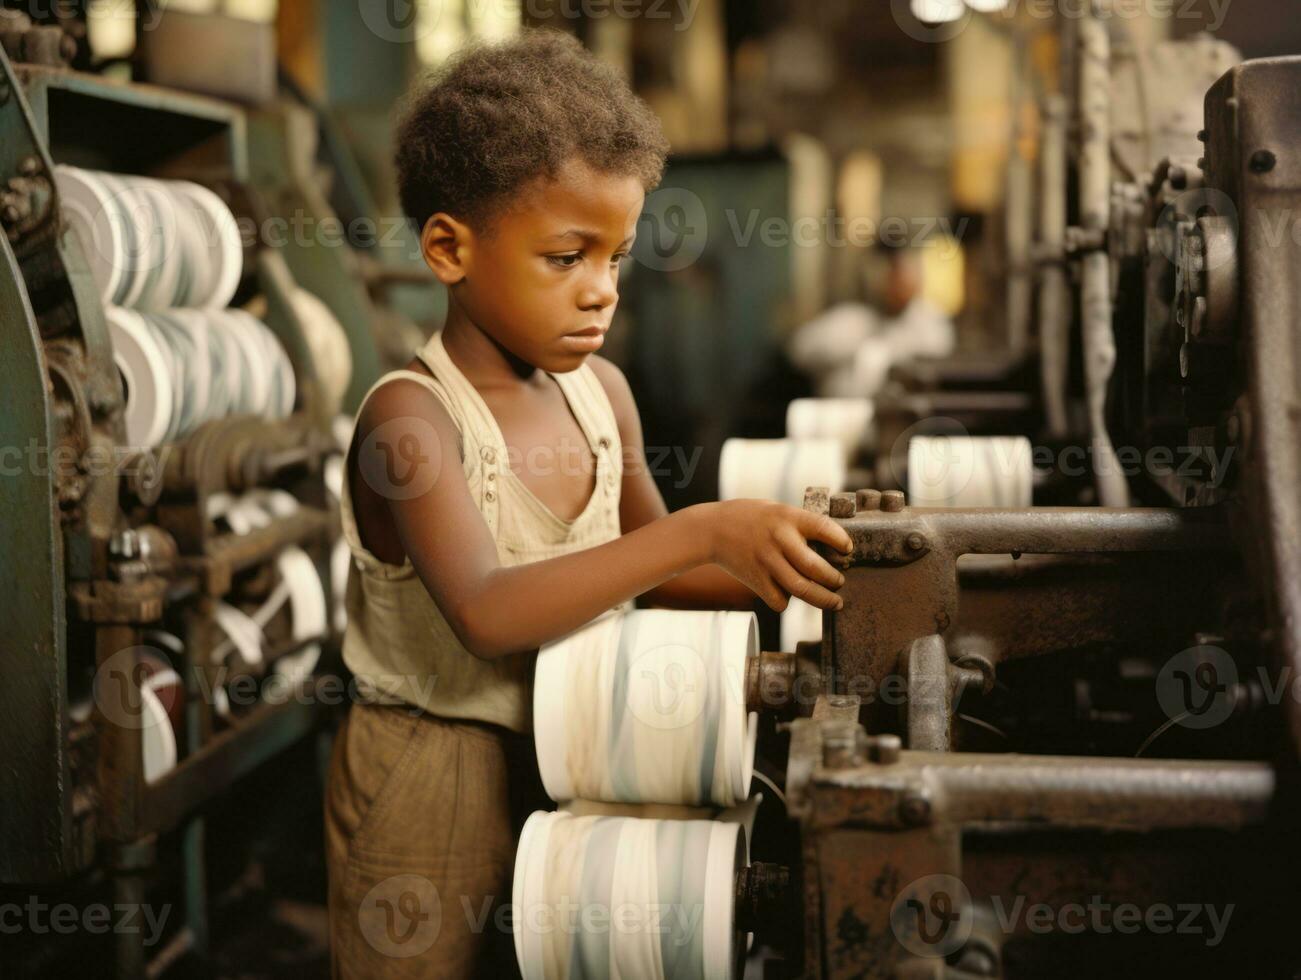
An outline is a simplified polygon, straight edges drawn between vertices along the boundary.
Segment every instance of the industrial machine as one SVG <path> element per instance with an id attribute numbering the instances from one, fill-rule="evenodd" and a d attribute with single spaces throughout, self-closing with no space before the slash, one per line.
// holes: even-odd
<path id="1" fill-rule="evenodd" d="M 1296 409 L 1301 372 L 1295 209 L 1301 58 L 1228 64 L 1224 47 L 1202 37 L 1140 53 L 1123 45 L 1097 11 L 1061 24 L 1062 89 L 1042 94 L 1037 239 L 1027 251 L 1038 306 L 1024 346 L 996 356 L 908 366 L 877 403 L 878 488 L 836 494 L 810 487 L 804 506 L 837 519 L 854 539 L 841 611 L 824 614 L 822 642 L 761 658 L 752 672 L 751 703 L 796 713 L 769 735 L 768 756 L 784 760 L 791 890 L 776 921 L 803 925 L 767 934 L 784 955 L 774 974 L 813 977 L 990 977 L 1290 975 L 1295 971 L 1279 872 L 1294 856 L 1291 823 L 1301 709 L 1291 691 L 1301 653 L 1301 424 Z M 896 440 L 937 420 L 966 432 L 1026 434 L 1036 440 L 1036 483 L 1084 505 L 1011 510 L 908 507 Z M 1203 123 L 1173 109 L 1179 84 L 1207 73 Z M 1136 60 L 1151 98 L 1138 108 L 1124 93 Z M 1078 468 L 1063 478 L 1070 451 Z"/>
<path id="2" fill-rule="evenodd" d="M 157 867 L 160 834 L 180 833 L 184 908 L 159 946 L 146 950 L 142 930 L 114 930 L 115 976 L 154 974 L 184 953 L 207 953 L 208 915 L 202 807 L 264 762 L 311 733 L 342 696 L 319 690 L 336 666 L 339 629 L 334 586 L 340 576 L 337 505 L 325 472 L 340 462 L 334 422 L 347 403 L 350 360 L 364 389 L 379 368 L 364 288 L 346 248 L 274 242 L 253 231 L 305 211 L 312 222 L 329 221 L 329 209 L 312 185 L 310 129 L 269 112 L 251 115 L 230 102 L 68 70 L 59 27 L 34 27 L 7 11 L 0 65 L 0 328 L 3 338 L 5 476 L 0 481 L 5 681 L 0 698 L 0 739 L 7 760 L 0 770 L 0 885 L 58 883 L 90 872 L 111 887 L 115 903 L 140 906 Z M 293 374 L 274 383 L 285 401 L 276 413 L 248 413 L 234 400 L 197 426 L 174 427 L 162 441 L 128 439 L 132 399 L 143 398 L 142 377 L 127 372 L 111 326 L 125 314 L 102 298 L 103 243 L 77 233 L 61 176 L 70 167 L 118 181 L 139 178 L 156 206 L 160 187 L 189 188 L 215 218 L 209 231 L 243 230 L 225 256 L 232 291 L 216 312 L 179 311 L 190 320 L 236 316 Z M 218 375 L 202 375 L 204 388 L 253 384 L 237 357 Z M 195 267 L 142 263 L 144 287 L 159 292 L 160 268 L 194 275 Z M 81 217 L 116 236 L 132 227 L 105 210 Z M 172 405 L 188 405 L 192 395 L 178 379 Z M 303 586 L 316 608 L 309 618 L 295 597 Z M 307 282 L 328 301 L 303 304 Z M 207 263 L 217 245 L 190 240 Z M 331 303 L 350 331 L 331 323 Z M 154 236 L 134 240 L 137 258 Z"/>
<path id="3" fill-rule="evenodd" d="M 928 978 L 1295 974 L 1283 880 L 1291 858 L 1301 711 L 1294 685 L 1301 662 L 1301 278 L 1301 164 L 1291 150 L 1301 121 L 1301 58 L 1236 63 L 1223 46 L 1201 38 L 1137 52 L 1097 13 L 1059 22 L 1060 84 L 1042 91 L 1037 191 L 1012 194 L 1008 350 L 899 367 L 875 407 L 874 487 L 839 493 L 810 487 L 804 506 L 841 522 L 853 540 L 840 611 L 823 616 L 822 640 L 748 661 L 747 704 L 762 714 L 759 769 L 779 787 L 783 813 L 763 812 L 736 887 L 737 928 L 753 933 L 768 976 Z M 151 961 L 137 932 L 117 935 L 115 973 L 140 977 L 207 943 L 201 804 L 313 729 L 333 703 L 322 669 L 294 678 L 306 697 L 268 697 L 276 664 L 339 638 L 336 618 L 306 634 L 285 617 L 268 619 L 260 663 L 227 658 L 223 608 L 259 609 L 280 586 L 278 557 L 301 547 L 330 586 L 336 518 L 324 471 L 339 448 L 330 431 L 337 406 L 295 291 L 306 284 L 345 320 L 354 363 L 363 374 L 378 362 L 368 339 L 350 326 L 366 309 L 345 251 L 283 252 L 258 241 L 246 247 L 235 303 L 260 312 L 291 360 L 299 394 L 288 417 L 222 416 L 173 441 L 123 454 L 125 391 L 87 249 L 62 218 L 56 164 L 196 182 L 217 192 L 235 215 L 259 221 L 295 208 L 326 216 L 302 142 L 303 114 L 285 110 L 246 113 L 220 101 L 69 72 L 56 34 L 10 30 L 0 62 L 0 322 L 6 352 L 0 450 L 22 462 L 0 480 L 6 679 L 0 691 L 1 884 L 66 880 L 103 861 L 119 901 L 141 903 L 161 832 L 180 829 L 186 858 L 185 921 Z M 1071 505 L 1013 509 L 913 508 L 904 495 L 907 435 L 961 430 L 1034 439 L 1037 499 Z M 160 652 L 177 676 L 174 765 L 147 779 L 146 661 Z M 241 529 L 228 518 L 234 496 L 287 489 L 299 505 Z M 256 696 L 239 711 L 219 707 L 245 679 Z M 394 279 L 371 268 L 376 289 Z"/>

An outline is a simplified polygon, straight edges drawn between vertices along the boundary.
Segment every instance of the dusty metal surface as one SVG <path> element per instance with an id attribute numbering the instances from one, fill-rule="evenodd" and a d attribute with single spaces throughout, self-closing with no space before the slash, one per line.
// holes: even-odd
<path id="1" fill-rule="evenodd" d="M 1003 606 L 975 607 L 968 620 L 963 618 L 958 559 L 966 554 L 1013 555 L 1102 555 L 1117 563 L 1132 555 L 1138 569 L 1150 567 L 1151 555 L 1167 555 L 1166 568 L 1179 569 L 1167 556 L 1185 554 L 1223 563 L 1232 546 L 1224 514 L 1161 509 L 1036 508 L 1031 510 L 904 509 L 897 511 L 867 510 L 840 521 L 854 542 L 854 552 L 842 563 L 846 568 L 845 609 L 827 616 L 828 629 L 822 645 L 822 671 L 831 692 L 860 694 L 867 701 L 866 716 L 873 731 L 896 731 L 898 698 L 906 691 L 904 657 L 917 639 L 933 635 L 954 639 L 960 636 L 1014 634 L 1007 656 L 1025 656 L 1065 649 L 1094 637 L 1115 634 L 1117 621 L 1093 618 L 1108 593 L 1082 594 L 1093 577 L 1089 563 L 1058 565 L 1058 582 L 1040 586 L 1039 602 L 1021 602 L 1013 587 L 1002 594 Z M 1180 580 L 1195 584 L 1203 562 L 1196 560 L 1183 564 L 1187 577 L 1176 575 L 1168 588 L 1178 590 Z M 1002 623 L 997 612 L 1012 606 L 1016 610 L 1016 623 Z M 1133 574 L 1117 576 L 1112 592 L 1134 581 Z M 1189 590 L 1198 595 L 1204 584 Z"/>
<path id="2" fill-rule="evenodd" d="M 806 906 L 815 908 L 817 948 L 806 951 L 805 977 L 897 976 L 896 970 L 938 970 L 945 953 L 960 955 L 969 966 L 987 961 L 996 967 L 1002 942 L 1016 930 L 981 922 L 981 903 L 989 897 L 1085 902 L 1101 888 L 1111 901 L 1173 901 L 1176 895 L 1206 895 L 1208 867 L 1229 871 L 1217 861 L 1189 867 L 1196 851 L 1184 833 L 1219 834 L 1262 825 L 1275 804 L 1277 778 L 1270 764 L 1073 758 L 906 751 L 876 764 L 864 758 L 828 767 L 825 737 L 839 737 L 841 723 L 802 719 L 792 723 L 792 766 L 786 790 L 804 836 Z M 919 951 L 897 919 L 912 890 L 938 881 L 956 883 L 967 918 L 964 944 Z M 1124 855 L 1123 865 L 1088 860 L 1079 848 L 1082 841 Z"/>
<path id="3" fill-rule="evenodd" d="M 1241 275 L 1238 335 L 1244 352 L 1247 419 L 1245 438 L 1244 492 L 1250 530 L 1243 539 L 1266 600 L 1280 664 L 1301 671 L 1301 449 L 1301 330 L 1301 290 L 1298 286 L 1301 245 L 1296 236 L 1276 234 L 1278 214 L 1296 214 L 1301 205 L 1301 158 L 1294 150 L 1297 132 L 1301 132 L 1301 57 L 1248 62 L 1232 70 L 1207 93 L 1205 105 L 1207 138 L 1206 177 L 1208 185 L 1224 192 L 1235 202 L 1239 223 L 1237 263 Z M 1294 751 L 1301 752 L 1301 704 L 1290 698 L 1287 707 Z"/>
<path id="4" fill-rule="evenodd" d="M 1301 129 L 1301 58 L 1253 62 L 1234 69 L 1205 95 L 1205 161 L 1185 157 L 1195 128 L 1167 113 L 1134 129 L 1134 105 L 1116 106 L 1116 86 L 1161 64 L 1189 67 L 1143 101 L 1174 105 L 1226 52 L 1205 39 L 1143 52 L 1098 19 L 1083 17 L 1062 25 L 1062 103 L 1048 101 L 1041 159 L 1047 206 L 1040 216 L 1042 383 L 1048 432 L 1092 446 L 1095 462 L 1116 447 L 1181 446 L 1194 460 L 1186 473 L 1097 474 L 1100 500 L 1171 500 L 1184 509 L 1041 508 L 1025 511 L 917 511 L 872 489 L 819 501 L 852 535 L 843 610 L 828 615 L 820 653 L 828 692 L 859 699 L 865 731 L 828 709 L 792 723 L 787 795 L 802 836 L 807 977 L 1002 977 L 1031 931 L 1021 922 L 990 929 L 990 901 L 1012 897 L 1028 902 L 1238 903 L 1243 917 L 1223 950 L 1191 950 L 1195 975 L 1225 975 L 1247 956 L 1291 971 L 1277 871 L 1295 858 L 1290 831 L 1296 749 L 1301 748 L 1301 702 L 1263 695 L 1245 675 L 1269 660 L 1272 679 L 1301 672 L 1301 356 L 1301 240 L 1277 232 L 1301 204 L 1301 159 L 1289 150 Z M 1034 752 L 1056 723 L 1101 727 L 1132 716 L 1151 721 L 1122 751 L 1144 753 L 1163 730 L 1188 736 L 1157 747 L 1197 755 L 1189 759 L 954 753 L 951 725 L 959 692 L 1050 676 L 1068 693 L 1023 714 L 1041 727 L 1015 733 Z M 939 432 L 1042 435 L 1036 405 L 996 392 L 892 392 L 878 402 L 877 486 L 901 485 L 909 435 Z M 1161 703 L 1157 672 L 1191 649 L 1213 648 L 1240 673 L 1250 725 L 1182 729 L 1188 713 Z M 1067 290 L 1074 281 L 1083 323 L 1084 389 L 1066 375 Z M 1095 657 L 1115 671 L 1117 687 L 1095 700 L 1086 664 Z M 945 922 L 963 924 L 963 937 L 950 946 L 908 941 Z M 1020 960 L 1020 976 L 1054 976 L 1053 961 Z M 1087 406 L 1088 431 L 1069 431 L 1074 418 Z M 1049 695 L 1028 684 L 1017 705 Z M 897 731 L 912 750 L 881 747 Z"/>

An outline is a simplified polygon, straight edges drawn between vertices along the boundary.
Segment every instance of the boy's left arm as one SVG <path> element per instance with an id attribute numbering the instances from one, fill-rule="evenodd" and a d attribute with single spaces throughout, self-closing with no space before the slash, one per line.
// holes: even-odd
<path id="1" fill-rule="evenodd" d="M 637 406 L 627 381 L 621 370 L 609 360 L 594 355 L 588 360 L 609 397 L 617 422 L 622 443 L 624 468 L 621 488 L 620 511 L 621 532 L 626 533 L 666 516 L 668 510 L 646 464 L 642 430 Z M 757 599 L 756 594 L 717 564 L 700 566 L 676 576 L 644 595 L 644 599 L 656 606 L 686 609 L 729 609 L 752 610 Z"/>

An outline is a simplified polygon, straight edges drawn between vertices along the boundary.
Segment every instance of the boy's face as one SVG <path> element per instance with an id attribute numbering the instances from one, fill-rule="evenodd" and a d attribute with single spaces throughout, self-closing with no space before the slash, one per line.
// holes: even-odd
<path id="1" fill-rule="evenodd" d="M 498 213 L 484 233 L 470 231 L 464 256 L 464 279 L 453 287 L 455 298 L 472 321 L 515 356 L 543 370 L 558 373 L 572 371 L 601 346 L 617 303 L 619 264 L 627 258 L 644 201 L 643 187 L 636 177 L 614 175 L 595 170 L 578 158 L 569 160 L 554 180 L 536 180 Z"/>

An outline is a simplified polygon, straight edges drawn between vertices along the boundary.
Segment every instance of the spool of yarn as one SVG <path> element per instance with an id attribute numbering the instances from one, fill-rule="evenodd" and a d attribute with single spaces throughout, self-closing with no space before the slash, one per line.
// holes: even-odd
<path id="1" fill-rule="evenodd" d="M 873 416 L 873 403 L 867 398 L 802 398 L 791 401 L 787 408 L 786 423 L 786 437 L 797 440 L 831 438 L 841 443 L 846 460 L 850 460 L 866 440 Z"/>
<path id="2" fill-rule="evenodd" d="M 914 436 L 908 444 L 908 495 L 911 504 L 919 507 L 1023 508 L 1032 506 L 1033 473 L 1032 450 L 1028 439 L 1022 437 Z"/>
<path id="3" fill-rule="evenodd" d="M 731 806 L 749 796 L 758 716 L 746 712 L 744 686 L 746 659 L 758 653 L 758 622 L 753 613 L 730 611 L 635 610 L 607 615 L 542 648 L 537 659 L 534 692 L 534 733 L 539 767 L 547 793 L 557 801 L 579 798 L 620 802 Z"/>
<path id="4" fill-rule="evenodd" d="M 107 320 L 116 363 L 125 386 L 127 442 L 133 446 L 149 447 L 184 437 L 205 422 L 231 414 L 255 414 L 270 418 L 284 418 L 291 414 L 297 392 L 292 367 L 280 343 L 265 324 L 241 309 L 211 310 L 179 309 L 144 313 L 122 307 L 108 307 Z"/>
<path id="5" fill-rule="evenodd" d="M 780 646 L 783 651 L 793 652 L 799 642 L 815 642 L 822 639 L 823 613 L 821 609 L 792 596 L 786 609 L 782 611 L 780 618 Z"/>
<path id="6" fill-rule="evenodd" d="M 263 663 L 263 637 L 262 624 L 236 606 L 223 602 L 216 602 L 213 608 L 213 619 L 226 638 L 215 646 L 213 654 L 214 663 L 222 663 L 232 651 L 237 651 L 245 666 L 252 667 Z M 277 587 L 261 608 L 270 615 L 288 598 L 288 588 Z"/>
<path id="7" fill-rule="evenodd" d="M 349 344 L 345 331 L 327 305 L 315 295 L 299 287 L 292 294 L 291 303 L 302 327 L 315 374 L 319 382 L 327 414 L 334 415 L 338 411 L 351 380 L 353 366 Z"/>
<path id="8" fill-rule="evenodd" d="M 810 486 L 828 486 L 833 493 L 842 490 L 846 477 L 846 467 L 842 443 L 834 439 L 758 439 L 727 439 L 722 447 L 719 470 L 720 500 L 751 498 L 774 500 L 796 506 L 802 505 L 805 489 Z"/>
<path id="9" fill-rule="evenodd" d="M 79 240 L 92 277 L 104 303 L 114 303 L 118 300 L 124 273 L 121 258 L 127 251 L 124 227 L 114 203 L 112 190 L 92 172 L 58 164 L 55 168 L 55 181 L 64 220 Z"/>
<path id="10" fill-rule="evenodd" d="M 184 683 L 169 662 L 162 655 L 141 651 L 137 655 L 140 683 L 142 769 L 145 782 L 151 785 L 176 766 L 178 758 L 177 737 L 183 723 L 184 699 Z M 179 640 L 167 634 L 179 646 Z M 156 634 L 152 639 L 157 642 Z"/>
<path id="11" fill-rule="evenodd" d="M 158 180 L 135 175 L 115 174 L 60 165 L 55 168 L 55 181 L 64 219 L 80 240 L 101 298 L 106 304 L 153 310 L 175 307 L 224 307 L 232 300 L 242 275 L 243 253 L 237 222 L 229 208 L 213 191 L 189 181 Z"/>
<path id="12" fill-rule="evenodd" d="M 291 617 L 291 637 L 297 642 L 323 636 L 327 629 L 327 612 L 324 586 L 315 564 L 306 552 L 294 545 L 283 550 L 277 558 L 276 565 L 282 580 L 288 586 Z M 321 653 L 320 644 L 312 643 L 293 653 L 278 658 L 273 665 L 274 672 L 287 682 L 297 683 L 308 677 L 315 668 Z"/>
<path id="13" fill-rule="evenodd" d="M 525 823 L 517 852 L 512 886 L 513 932 L 518 965 L 525 980 L 561 980 L 573 976 L 728 980 L 737 975 L 744 945 L 735 922 L 735 875 L 745 863 L 744 835 L 739 824 L 721 821 L 640 819 L 621 817 L 576 816 L 563 812 L 538 812 Z"/>
<path id="14" fill-rule="evenodd" d="M 123 381 L 126 403 L 124 418 L 127 444 L 134 447 L 147 448 L 163 443 L 170 428 L 174 409 L 173 370 L 169 354 L 140 316 L 133 311 L 111 307 L 107 312 L 106 320 L 115 363 Z"/>
<path id="15" fill-rule="evenodd" d="M 558 804 L 557 809 L 575 816 L 610 816 L 668 820 L 716 820 L 736 823 L 743 828 L 747 860 L 749 856 L 755 818 L 765 795 L 757 791 L 746 800 L 731 807 L 721 808 L 711 806 L 701 807 L 661 804 L 630 804 L 578 799 Z"/>

